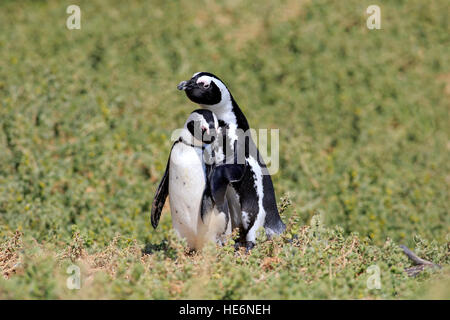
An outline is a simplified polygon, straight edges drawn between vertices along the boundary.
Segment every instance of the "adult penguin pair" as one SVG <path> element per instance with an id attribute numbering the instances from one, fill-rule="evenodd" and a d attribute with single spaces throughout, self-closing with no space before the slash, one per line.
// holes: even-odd
<path id="1" fill-rule="evenodd" d="M 255 245 L 257 229 L 264 226 L 268 239 L 275 234 L 281 234 L 286 228 L 279 215 L 273 185 L 269 172 L 250 135 L 241 133 L 248 133 L 249 127 L 247 120 L 225 84 L 215 75 L 205 72 L 197 72 L 189 80 L 181 82 L 177 88 L 184 91 L 190 100 L 200 105 L 203 111 L 209 111 L 208 115 L 218 119 L 218 127 L 216 132 L 220 131 L 223 141 L 214 162 L 204 169 L 204 181 L 205 191 L 197 191 L 195 198 L 202 198 L 198 213 L 200 217 L 210 215 L 209 211 L 221 212 L 223 216 L 229 215 L 229 223 L 232 229 L 238 228 L 239 232 L 237 244 L 245 246 L 249 250 Z M 169 194 L 172 203 L 171 192 L 166 185 L 167 175 L 170 175 L 170 167 L 172 163 L 169 158 L 168 167 L 156 194 L 152 208 L 152 225 L 156 228 L 157 224 L 153 223 L 155 217 L 159 217 L 165 197 Z"/>

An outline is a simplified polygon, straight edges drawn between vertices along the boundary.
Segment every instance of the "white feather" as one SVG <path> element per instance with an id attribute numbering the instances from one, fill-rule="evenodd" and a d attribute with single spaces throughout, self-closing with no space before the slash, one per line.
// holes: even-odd
<path id="1" fill-rule="evenodd" d="M 253 225 L 247 234 L 246 239 L 248 241 L 255 242 L 256 238 L 256 233 L 259 228 L 263 227 L 265 219 L 266 213 L 263 206 L 263 199 L 264 195 L 263 186 L 263 178 L 261 168 L 256 160 L 251 156 L 247 160 L 249 165 L 254 173 L 255 189 L 258 196 L 258 205 L 259 211 L 256 219 Z"/>

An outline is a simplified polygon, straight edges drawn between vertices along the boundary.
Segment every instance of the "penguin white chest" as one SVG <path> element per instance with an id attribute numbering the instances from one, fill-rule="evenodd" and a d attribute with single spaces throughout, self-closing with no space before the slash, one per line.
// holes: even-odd
<path id="1" fill-rule="evenodd" d="M 198 231 L 198 225 L 200 217 L 200 209 L 201 201 L 206 182 L 205 169 L 203 159 L 203 152 L 201 148 L 195 148 L 182 143 L 177 143 L 172 150 L 170 160 L 169 183 L 169 194 L 172 222 L 174 228 L 178 235 L 186 239 L 190 247 L 196 247 L 192 245 L 197 241 Z"/>

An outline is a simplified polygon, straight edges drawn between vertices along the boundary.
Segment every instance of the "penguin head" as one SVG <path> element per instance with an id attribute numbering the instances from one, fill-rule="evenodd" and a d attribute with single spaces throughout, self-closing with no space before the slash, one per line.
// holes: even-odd
<path id="1" fill-rule="evenodd" d="M 184 91 L 189 99 L 195 103 L 205 106 L 220 106 L 230 102 L 231 100 L 231 94 L 223 82 L 215 75 L 207 72 L 197 72 L 189 80 L 180 82 L 177 87 L 180 90 Z"/>
<path id="2" fill-rule="evenodd" d="M 203 144 L 210 144 L 215 141 L 217 135 L 219 130 L 218 120 L 214 113 L 206 109 L 199 109 L 193 111 L 188 118 L 185 124 L 185 127 L 190 133 L 195 140 Z"/>

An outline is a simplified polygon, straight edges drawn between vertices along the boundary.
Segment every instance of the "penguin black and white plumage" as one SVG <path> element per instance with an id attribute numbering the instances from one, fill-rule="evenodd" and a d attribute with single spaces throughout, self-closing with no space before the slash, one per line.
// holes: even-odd
<path id="1" fill-rule="evenodd" d="M 226 236 L 231 233 L 231 226 L 227 204 L 203 206 L 206 211 L 201 214 L 201 206 L 204 192 L 207 185 L 207 175 L 210 170 L 210 166 L 204 158 L 204 152 L 209 151 L 219 129 L 217 117 L 210 111 L 203 108 L 192 112 L 186 122 L 178 138 L 173 144 L 165 172 L 156 192 L 152 205 L 151 216 L 152 225 L 156 230 L 167 195 L 169 198 L 173 228 L 180 237 L 185 238 L 190 249 L 198 250 L 202 248 L 206 242 L 210 241 L 222 244 Z"/>
<path id="2" fill-rule="evenodd" d="M 280 217 L 277 207 L 274 189 L 270 174 L 250 135 L 246 136 L 245 141 L 236 134 L 238 129 L 248 133 L 249 127 L 247 120 L 225 84 L 215 75 L 205 72 L 199 72 L 194 74 L 190 80 L 180 82 L 177 88 L 184 91 L 190 100 L 208 110 L 214 112 L 225 135 L 226 142 L 232 150 L 231 155 L 227 150 L 225 158 L 234 158 L 235 162 L 231 165 L 228 160 L 224 165 L 216 164 L 211 174 L 211 192 L 214 199 L 220 203 L 227 200 L 233 228 L 239 228 L 240 234 L 239 243 L 244 245 L 250 250 L 255 244 L 257 230 L 261 227 L 265 228 L 266 234 L 269 238 L 276 234 L 281 234 L 286 228 Z M 236 156 L 245 157 L 244 162 L 236 161 Z"/>

